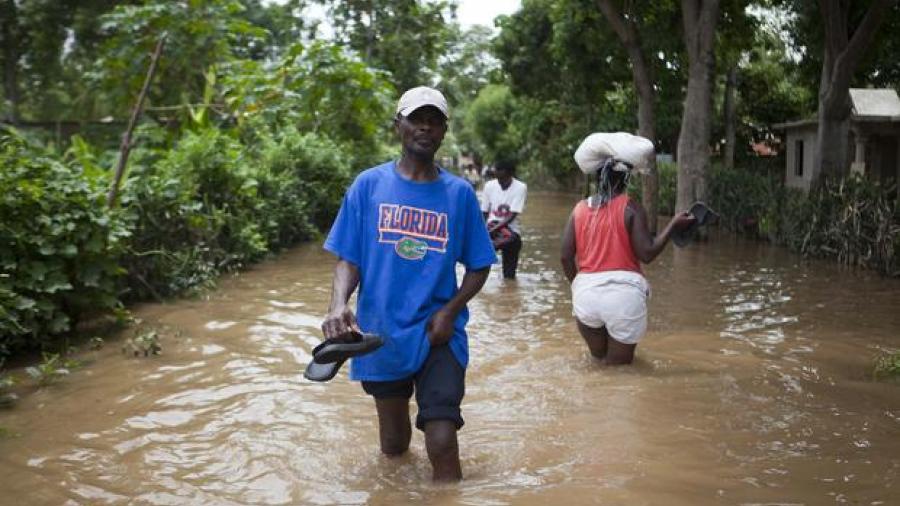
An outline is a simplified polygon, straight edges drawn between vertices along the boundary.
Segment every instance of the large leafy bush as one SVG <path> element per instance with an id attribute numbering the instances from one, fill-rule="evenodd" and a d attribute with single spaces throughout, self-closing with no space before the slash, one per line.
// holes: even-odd
<path id="1" fill-rule="evenodd" d="M 265 134 L 260 140 L 261 148 L 258 155 L 260 206 L 259 213 L 268 243 L 274 248 L 284 247 L 316 236 L 329 226 L 340 205 L 341 199 L 350 179 L 350 168 L 348 164 L 347 149 L 324 137 L 311 133 L 302 134 L 290 126 L 277 133 Z"/>
<path id="2" fill-rule="evenodd" d="M 900 205 L 894 189 L 855 175 L 839 180 L 830 180 L 806 194 L 799 190 L 785 187 L 781 181 L 763 173 L 739 169 L 728 170 L 720 168 L 712 171 L 709 184 L 711 205 L 721 212 L 724 225 L 731 229 L 763 237 L 805 255 L 832 258 L 846 265 L 871 268 L 889 276 L 900 276 Z"/>
<path id="3" fill-rule="evenodd" d="M 22 347 L 70 330 L 77 321 L 87 315 L 113 308 L 118 304 L 117 282 L 120 271 L 116 261 L 127 231 L 119 216 L 108 211 L 104 201 L 106 181 L 102 174 L 91 173 L 76 165 L 69 165 L 13 134 L 0 133 L 0 264 L 0 352 Z"/>
<path id="4" fill-rule="evenodd" d="M 243 161 L 242 148 L 238 142 L 216 129 L 207 129 L 197 133 L 189 132 L 159 160 L 150 159 L 150 165 L 135 163 L 125 186 L 121 205 L 128 211 L 134 232 L 123 261 L 128 273 L 129 298 L 160 298 L 209 281 L 219 272 L 239 267 L 259 258 L 266 252 L 266 242 L 256 222 L 255 211 L 257 192 L 257 182 L 249 165 Z"/>
<path id="5" fill-rule="evenodd" d="M 122 205 L 128 212 L 134 232 L 122 261 L 128 272 L 129 299 L 164 298 L 189 288 L 209 284 L 218 273 L 239 268 L 258 260 L 272 250 L 276 250 L 316 236 L 329 225 L 338 208 L 350 174 L 345 148 L 326 138 L 312 133 L 301 134 L 291 126 L 273 134 L 264 124 L 256 124 L 251 144 L 246 146 L 220 129 L 210 128 L 186 133 L 173 149 L 161 155 L 144 152 L 136 159 L 125 188 Z"/>

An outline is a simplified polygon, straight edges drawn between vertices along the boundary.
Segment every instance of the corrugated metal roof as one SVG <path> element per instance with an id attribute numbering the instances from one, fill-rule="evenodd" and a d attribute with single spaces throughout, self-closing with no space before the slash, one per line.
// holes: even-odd
<path id="1" fill-rule="evenodd" d="M 865 116 L 884 117 L 889 118 L 900 115 L 900 98 L 894 89 L 851 89 L 849 90 L 851 98 L 854 116 Z"/>

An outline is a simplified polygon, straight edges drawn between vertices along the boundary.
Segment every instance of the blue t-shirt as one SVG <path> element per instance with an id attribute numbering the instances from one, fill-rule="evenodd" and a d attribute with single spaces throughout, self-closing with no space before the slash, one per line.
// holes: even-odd
<path id="1" fill-rule="evenodd" d="M 360 278 L 356 317 L 362 330 L 382 336 L 386 342 L 377 351 L 352 359 L 350 376 L 352 380 L 391 381 L 408 377 L 417 372 L 425 360 L 430 350 L 426 327 L 431 317 L 457 293 L 456 263 L 461 263 L 469 270 L 484 269 L 496 262 L 496 256 L 485 227 L 476 195 L 468 182 L 441 169 L 436 181 L 416 182 L 405 179 L 397 172 L 394 161 L 363 171 L 355 180 L 345 195 L 339 212 L 324 245 L 325 249 L 358 267 Z M 465 328 L 469 312 L 464 308 L 456 318 L 454 333 L 448 345 L 463 368 L 468 364 L 468 346 Z"/>

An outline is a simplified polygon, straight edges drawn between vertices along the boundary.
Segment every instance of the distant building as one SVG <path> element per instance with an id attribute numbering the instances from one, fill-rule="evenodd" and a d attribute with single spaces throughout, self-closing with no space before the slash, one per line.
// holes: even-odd
<path id="1" fill-rule="evenodd" d="M 894 89 L 850 89 L 852 108 L 851 112 L 848 157 L 846 165 L 850 171 L 859 173 L 873 180 L 888 184 L 896 183 L 900 178 L 900 98 Z M 817 135 L 817 118 L 773 125 L 777 129 L 783 130 L 786 135 L 786 185 L 808 191 L 812 182 L 818 175 L 819 168 L 813 166 Z"/>

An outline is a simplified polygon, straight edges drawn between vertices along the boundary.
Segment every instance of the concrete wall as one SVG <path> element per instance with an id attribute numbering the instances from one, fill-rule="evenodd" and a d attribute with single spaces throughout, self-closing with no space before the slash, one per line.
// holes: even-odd
<path id="1" fill-rule="evenodd" d="M 815 151 L 816 137 L 816 133 L 815 124 L 811 127 L 807 126 L 793 128 L 786 131 L 786 153 L 785 182 L 786 186 L 801 189 L 805 191 L 809 190 L 813 176 L 813 159 Z M 802 175 L 797 177 L 796 172 L 799 154 L 797 151 L 797 141 L 802 141 L 802 146 L 803 150 L 802 157 Z"/>

